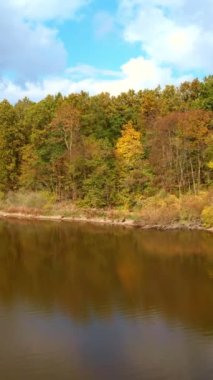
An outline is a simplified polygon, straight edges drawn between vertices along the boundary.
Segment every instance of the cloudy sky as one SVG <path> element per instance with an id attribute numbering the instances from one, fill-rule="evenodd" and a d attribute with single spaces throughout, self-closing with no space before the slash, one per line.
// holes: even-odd
<path id="1" fill-rule="evenodd" d="M 169 83 L 177 84 L 181 81 L 197 77 L 201 78 L 212 73 L 213 65 L 213 0 L 52 0 L 0 0 L 0 99 L 6 98 L 13 102 L 26 96 L 34 100 L 39 100 L 48 94 L 78 92 L 82 90 L 95 94 L 104 91 L 116 94 L 131 88 L 137 90 L 145 88 L 151 88 Z"/>

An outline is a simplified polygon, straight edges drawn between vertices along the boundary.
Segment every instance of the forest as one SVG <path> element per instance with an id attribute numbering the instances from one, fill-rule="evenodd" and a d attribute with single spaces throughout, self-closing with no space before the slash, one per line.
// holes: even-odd
<path id="1" fill-rule="evenodd" d="M 208 200 L 208 210 L 213 220 L 212 199 L 213 169 L 213 74 L 202 80 L 195 79 L 190 82 L 186 81 L 178 86 L 168 85 L 162 89 L 158 87 L 153 90 L 129 91 L 113 97 L 108 92 L 92 96 L 85 92 L 63 96 L 59 93 L 55 96 L 49 95 L 38 103 L 25 98 L 12 105 L 6 100 L 0 101 L 0 198 L 2 203 L 18 194 L 44 193 L 56 202 L 69 202 L 79 207 L 101 209 L 125 209 L 129 210 L 140 209 L 147 203 L 147 199 L 152 199 L 160 194 L 175 199 L 182 199 L 185 195 L 197 197 L 205 193 Z"/>

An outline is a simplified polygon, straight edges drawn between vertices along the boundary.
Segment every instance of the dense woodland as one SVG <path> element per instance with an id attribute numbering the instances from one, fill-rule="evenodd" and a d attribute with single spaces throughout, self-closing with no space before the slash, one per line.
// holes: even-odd
<path id="1" fill-rule="evenodd" d="M 91 96 L 85 92 L 64 97 L 60 94 L 53 96 L 48 96 L 37 104 L 26 98 L 13 105 L 4 99 L 0 104 L 0 194 L 21 190 L 28 191 L 46 191 L 55 195 L 58 200 L 70 200 L 80 205 L 99 208 L 118 207 L 133 207 L 139 204 L 144 198 L 152 196 L 161 190 L 178 196 L 188 192 L 196 194 L 201 190 L 210 187 L 213 182 L 213 76 L 209 76 L 202 81 L 196 79 L 191 82 L 184 82 L 178 88 L 170 84 L 163 89 L 159 87 L 154 90 L 145 90 L 137 92 L 131 90 L 116 97 L 107 93 Z"/>

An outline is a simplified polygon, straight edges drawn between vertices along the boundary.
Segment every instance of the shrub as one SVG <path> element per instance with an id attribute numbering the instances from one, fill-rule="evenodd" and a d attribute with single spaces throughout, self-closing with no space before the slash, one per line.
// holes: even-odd
<path id="1" fill-rule="evenodd" d="M 0 209 L 3 208 L 4 208 L 5 200 L 5 195 L 1 190 L 0 193 Z"/>
<path id="2" fill-rule="evenodd" d="M 180 207 L 178 198 L 174 195 L 167 195 L 161 193 L 145 200 L 144 199 L 143 206 L 141 212 L 141 216 L 144 223 L 148 224 L 163 225 L 171 224 L 179 221 Z"/>
<path id="3" fill-rule="evenodd" d="M 191 222 L 196 222 L 200 220 L 203 209 L 208 205 L 209 201 L 208 193 L 206 192 L 202 192 L 201 194 L 195 195 L 188 194 L 183 196 L 180 201 L 181 205 L 181 209 L 180 213 L 181 215 L 181 219 L 184 220 Z"/>
<path id="4" fill-rule="evenodd" d="M 210 228 L 213 227 L 213 206 L 208 206 L 207 208 L 206 206 L 202 212 L 201 217 L 202 224 L 206 227 Z"/>
<path id="5" fill-rule="evenodd" d="M 22 192 L 15 192 L 17 193 L 12 192 L 8 193 L 8 194 L 5 201 L 5 206 L 10 209 L 14 208 L 31 209 L 49 209 L 55 203 L 56 199 L 55 195 L 48 192 L 42 191 L 38 192 L 32 192 L 28 193 Z"/>

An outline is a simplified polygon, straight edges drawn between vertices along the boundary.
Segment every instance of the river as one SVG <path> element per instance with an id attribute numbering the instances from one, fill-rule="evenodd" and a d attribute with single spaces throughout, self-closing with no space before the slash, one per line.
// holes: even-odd
<path id="1" fill-rule="evenodd" d="M 207 232 L 195 231 L 144 231 L 137 229 L 87 224 L 65 223 L 0 221 L 0 380 L 121 380 L 208 380 L 213 379 L 213 235 Z"/>

